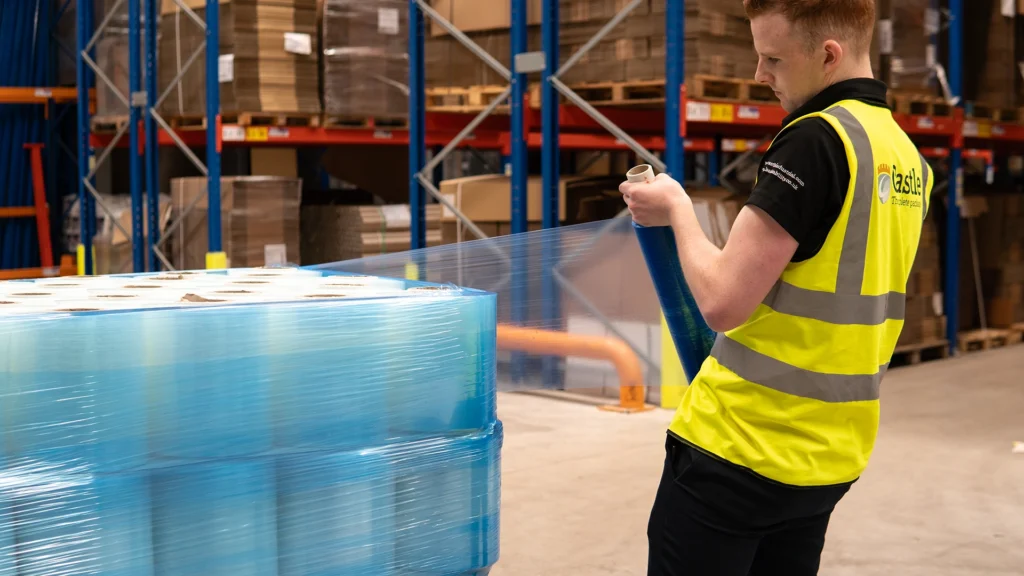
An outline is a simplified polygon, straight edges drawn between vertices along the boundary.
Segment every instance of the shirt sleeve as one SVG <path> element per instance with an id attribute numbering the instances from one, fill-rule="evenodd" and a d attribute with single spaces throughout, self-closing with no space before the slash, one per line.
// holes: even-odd
<path id="1" fill-rule="evenodd" d="M 777 137 L 762 159 L 755 184 L 747 203 L 764 211 L 781 225 L 800 245 L 792 261 L 802 261 L 814 256 L 820 249 L 841 211 L 849 181 L 849 170 L 843 143 L 832 127 L 821 118 L 807 118 L 790 127 Z"/>

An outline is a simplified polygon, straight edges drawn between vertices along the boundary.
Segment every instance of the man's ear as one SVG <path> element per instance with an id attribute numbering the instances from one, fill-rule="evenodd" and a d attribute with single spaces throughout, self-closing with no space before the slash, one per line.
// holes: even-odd
<path id="1" fill-rule="evenodd" d="M 824 58 L 823 63 L 826 69 L 826 72 L 831 72 L 837 68 L 843 56 L 843 48 L 837 41 L 830 39 L 824 43 Z"/>

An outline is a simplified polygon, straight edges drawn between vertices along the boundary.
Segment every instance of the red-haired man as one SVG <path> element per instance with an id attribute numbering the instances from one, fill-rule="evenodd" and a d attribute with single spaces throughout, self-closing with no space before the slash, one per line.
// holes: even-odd
<path id="1" fill-rule="evenodd" d="M 663 173 L 653 183 L 623 184 L 620 188 L 638 225 L 673 227 L 684 274 L 708 325 L 719 334 L 711 354 L 689 386 L 669 428 L 666 462 L 648 526 L 650 575 L 742 576 L 759 574 L 816 575 L 831 511 L 866 467 L 877 435 L 880 384 L 903 324 L 906 288 L 933 184 L 932 171 L 886 107 L 886 85 L 873 79 L 869 50 L 875 19 L 874 0 L 744 0 L 759 60 L 755 79 L 772 87 L 789 116 L 760 163 L 756 183 L 722 250 L 713 245 L 703 233 L 689 198 L 678 183 Z"/>

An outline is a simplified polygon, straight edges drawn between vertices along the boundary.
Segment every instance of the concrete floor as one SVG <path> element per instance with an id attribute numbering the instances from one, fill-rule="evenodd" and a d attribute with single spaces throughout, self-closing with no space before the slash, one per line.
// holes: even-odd
<path id="1" fill-rule="evenodd" d="M 1024 441 L 1024 345 L 892 370 L 883 382 L 882 421 L 879 439 L 869 469 L 839 505 L 831 523 L 822 563 L 821 575 L 973 576 L 1024 575 L 1024 454 L 1012 454 L 1013 441 Z M 663 461 L 664 432 L 672 412 L 663 409 L 632 416 L 601 412 L 587 405 L 522 394 L 501 394 L 498 413 L 506 432 L 503 454 L 501 556 L 493 576 L 557 575 L 561 576 L 646 575 L 646 524 Z"/>

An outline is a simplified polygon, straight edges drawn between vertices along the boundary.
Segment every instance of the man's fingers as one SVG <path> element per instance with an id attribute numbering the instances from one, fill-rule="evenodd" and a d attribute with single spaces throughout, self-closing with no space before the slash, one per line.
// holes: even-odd
<path id="1" fill-rule="evenodd" d="M 668 174 L 663 172 L 663 173 L 658 174 L 655 179 L 658 180 L 671 179 L 671 176 Z"/>

